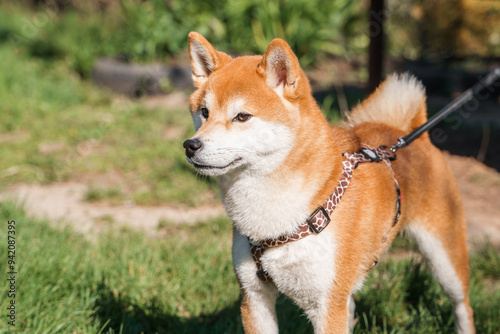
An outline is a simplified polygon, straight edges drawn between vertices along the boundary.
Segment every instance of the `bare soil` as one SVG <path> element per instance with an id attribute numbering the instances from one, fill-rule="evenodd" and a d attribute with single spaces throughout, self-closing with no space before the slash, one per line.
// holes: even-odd
<path id="1" fill-rule="evenodd" d="M 494 169 L 486 166 L 475 159 L 471 157 L 465 157 L 446 154 L 446 158 L 456 178 L 461 193 L 467 220 L 469 239 L 473 243 L 478 242 L 482 242 L 487 239 L 494 245 L 500 246 L 500 173 Z"/>
<path id="2" fill-rule="evenodd" d="M 213 218 L 219 217 L 225 214 L 222 205 L 191 208 L 176 207 L 168 205 L 152 207 L 142 206 L 136 206 L 132 201 L 126 201 L 119 205 L 115 205 L 84 202 L 84 196 L 88 188 L 87 184 L 75 182 L 57 183 L 48 185 L 32 184 L 18 184 L 11 187 L 6 191 L 0 193 L 0 200 L 9 199 L 23 205 L 28 215 L 46 219 L 58 226 L 71 225 L 76 231 L 86 234 L 93 235 L 109 228 L 115 229 L 128 227 L 143 231 L 146 235 L 153 236 L 157 235 L 160 227 L 166 224 L 191 224 Z"/>

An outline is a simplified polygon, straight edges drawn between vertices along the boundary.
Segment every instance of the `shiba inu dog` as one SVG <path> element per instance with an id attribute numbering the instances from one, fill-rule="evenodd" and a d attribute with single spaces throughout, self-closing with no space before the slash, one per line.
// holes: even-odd
<path id="1" fill-rule="evenodd" d="M 350 113 L 342 126 L 333 127 L 328 124 L 312 96 L 308 81 L 289 45 L 279 38 L 271 42 L 263 56 L 245 56 L 234 58 L 217 50 L 200 34 L 193 32 L 188 35 L 195 90 L 190 99 L 190 107 L 196 130 L 195 135 L 184 142 L 187 159 L 200 174 L 216 176 L 221 190 L 223 203 L 234 226 L 232 254 L 235 272 L 243 295 L 241 310 L 243 325 L 247 333 L 278 333 L 275 304 L 279 291 L 288 296 L 304 311 L 317 333 L 347 333 L 352 325 L 354 314 L 353 294 L 361 288 L 366 274 L 400 231 L 405 231 L 416 240 L 433 273 L 453 303 L 458 333 L 474 333 L 473 315 L 468 296 L 469 275 L 465 220 L 457 185 L 439 150 L 432 145 L 427 133 L 399 153 L 396 160 L 382 145 L 388 146 L 426 121 L 426 97 L 422 84 L 408 74 L 390 76 L 376 91 Z"/>

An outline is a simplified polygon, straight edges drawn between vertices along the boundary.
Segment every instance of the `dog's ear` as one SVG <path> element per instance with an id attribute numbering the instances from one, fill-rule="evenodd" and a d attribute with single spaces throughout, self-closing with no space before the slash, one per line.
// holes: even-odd
<path id="1" fill-rule="evenodd" d="M 219 69 L 232 60 L 230 56 L 222 52 L 216 51 L 212 45 L 200 34 L 196 32 L 190 32 L 188 36 L 188 45 L 191 61 L 193 82 L 196 88 L 200 87 L 207 81 L 210 74 Z"/>
<path id="2" fill-rule="evenodd" d="M 257 70 L 265 79 L 268 86 L 277 92 L 278 94 L 288 98 L 292 98 L 297 95 L 296 90 L 300 72 L 300 65 L 297 58 L 287 43 L 281 39 L 277 38 L 272 40 L 265 52 Z"/>

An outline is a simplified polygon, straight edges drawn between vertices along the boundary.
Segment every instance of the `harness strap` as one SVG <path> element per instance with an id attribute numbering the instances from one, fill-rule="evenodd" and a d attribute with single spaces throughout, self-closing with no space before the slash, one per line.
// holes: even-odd
<path id="1" fill-rule="evenodd" d="M 254 242 L 249 239 L 251 253 L 257 267 L 257 276 L 263 281 L 268 282 L 272 281 L 268 273 L 263 268 L 260 260 L 266 248 L 273 248 L 281 246 L 289 242 L 296 241 L 312 234 L 318 234 L 326 228 L 331 221 L 330 216 L 338 205 L 352 179 L 353 172 L 359 163 L 384 161 L 391 171 L 395 183 L 397 194 L 396 213 L 393 226 L 399 222 L 401 205 L 401 194 L 398 183 L 391 165 L 390 160 L 394 160 L 396 156 L 387 151 L 385 146 L 376 148 L 366 145 L 362 145 L 361 151 L 354 153 L 344 153 L 343 155 L 346 160 L 342 161 L 343 167 L 342 172 L 342 176 L 334 191 L 324 203 L 324 204 L 314 211 L 312 215 L 303 223 L 299 227 L 297 232 L 289 236 L 285 235 L 275 239 L 270 239 L 259 242 Z M 390 229 L 384 234 L 382 242 L 385 242 L 389 233 Z"/>

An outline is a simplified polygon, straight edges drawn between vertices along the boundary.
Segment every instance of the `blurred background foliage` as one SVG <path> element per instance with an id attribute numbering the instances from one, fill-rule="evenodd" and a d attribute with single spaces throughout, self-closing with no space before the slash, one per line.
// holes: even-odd
<path id="1" fill-rule="evenodd" d="M 0 0 L 3 9 L 0 15 L 0 41 L 9 41 L 22 52 L 46 58 L 63 58 L 69 63 L 70 67 L 86 78 L 89 74 L 97 56 L 121 54 L 141 63 L 177 55 L 186 48 L 186 35 L 193 30 L 200 32 L 221 49 L 239 53 L 262 53 L 271 39 L 277 37 L 286 39 L 306 67 L 329 55 L 353 59 L 365 59 L 369 40 L 367 21 L 368 1 L 340 0 L 225 0 L 205 1 L 159 0 L 140 1 L 136 0 L 34 0 L 14 1 Z M 424 59 L 477 56 L 492 57 L 500 55 L 500 2 L 493 0 L 387 0 L 385 14 L 387 18 L 387 51 L 389 55 L 413 60 Z M 33 17 L 27 19 L 20 6 L 31 8 Z"/>
<path id="2" fill-rule="evenodd" d="M 460 58 L 475 56 L 492 57 L 500 55 L 500 2 L 495 0 L 415 0 L 405 1 L 389 0 L 387 5 L 389 17 L 387 28 L 389 32 L 389 53 L 395 56 L 400 55 L 409 59 L 447 58 L 451 57 Z"/>

